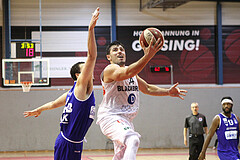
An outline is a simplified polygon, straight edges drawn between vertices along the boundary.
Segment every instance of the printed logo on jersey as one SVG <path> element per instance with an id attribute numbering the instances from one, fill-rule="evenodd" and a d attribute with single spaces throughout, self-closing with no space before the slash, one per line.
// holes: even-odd
<path id="1" fill-rule="evenodd" d="M 91 106 L 90 115 L 89 113 L 89 118 L 93 119 L 94 121 L 95 113 L 95 106 Z"/>
<path id="2" fill-rule="evenodd" d="M 117 86 L 117 90 L 120 91 L 138 91 L 138 86 Z"/>
<path id="3" fill-rule="evenodd" d="M 228 123 L 227 118 L 223 118 L 223 121 L 226 126 L 228 126 Z"/>
<path id="4" fill-rule="evenodd" d="M 199 117 L 199 121 L 201 122 L 203 120 L 202 117 Z"/>
<path id="5" fill-rule="evenodd" d="M 235 119 L 231 119 L 223 118 L 223 119 L 225 126 L 233 126 L 235 124 L 233 123 L 238 124 L 237 120 Z"/>
<path id="6" fill-rule="evenodd" d="M 68 116 L 72 111 L 72 103 L 68 103 L 67 106 L 64 107 L 61 119 L 60 118 L 60 123 L 68 124 Z"/>
<path id="7" fill-rule="evenodd" d="M 228 140 L 233 139 L 237 139 L 237 132 L 239 131 L 225 131 L 225 138 Z"/>
<path id="8" fill-rule="evenodd" d="M 136 96 L 134 94 L 130 94 L 128 97 L 128 103 L 130 104 L 134 104 L 135 100 L 136 100 Z"/>
<path id="9" fill-rule="evenodd" d="M 117 90 L 120 91 L 138 91 L 138 89 L 139 91 L 138 86 L 134 85 L 135 83 L 133 79 L 134 78 L 129 78 L 131 79 L 128 79 L 129 83 L 129 86 L 117 86 Z"/>
<path id="10" fill-rule="evenodd" d="M 129 85 L 134 85 L 134 81 L 133 78 L 129 78 Z"/>

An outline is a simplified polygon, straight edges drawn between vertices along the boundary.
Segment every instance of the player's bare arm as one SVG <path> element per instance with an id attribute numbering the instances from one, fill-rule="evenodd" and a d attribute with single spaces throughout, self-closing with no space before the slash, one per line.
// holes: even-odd
<path id="1" fill-rule="evenodd" d="M 93 87 L 93 73 L 97 56 L 97 48 L 95 38 L 94 28 L 96 25 L 97 21 L 99 18 L 99 6 L 94 12 L 92 15 L 92 16 L 88 29 L 88 51 L 86 63 L 81 67 L 81 73 L 77 80 L 77 82 L 75 90 L 75 94 L 78 99 L 85 100 L 92 91 Z"/>
<path id="2" fill-rule="evenodd" d="M 42 111 L 54 109 L 65 105 L 66 98 L 67 96 L 67 92 L 66 92 L 54 101 L 49 102 L 35 109 L 30 111 L 26 111 L 22 114 L 24 114 L 24 117 L 34 116 L 37 117 L 42 113 Z"/>
<path id="3" fill-rule="evenodd" d="M 151 95 L 154 96 L 166 96 L 179 97 L 181 99 L 185 99 L 181 96 L 186 96 L 187 91 L 185 90 L 181 90 L 177 87 L 178 83 L 174 84 L 173 86 L 168 89 L 157 87 L 159 86 L 149 84 L 141 78 L 138 75 L 137 78 L 139 86 L 139 90 L 145 94 Z"/>
<path id="4" fill-rule="evenodd" d="M 239 127 L 239 133 L 240 131 L 240 120 L 238 116 L 236 116 L 238 121 Z"/>
<path id="5" fill-rule="evenodd" d="M 142 93 L 154 96 L 167 96 L 169 95 L 168 90 L 168 89 L 158 87 L 154 85 L 149 84 L 144 80 L 138 76 L 137 77 L 139 88 L 139 89 Z"/>
<path id="6" fill-rule="evenodd" d="M 159 51 L 161 46 L 160 41 L 160 39 L 158 39 L 154 46 L 153 43 L 153 39 L 152 39 L 150 44 L 148 47 L 144 47 L 144 56 L 140 58 L 137 62 L 133 63 L 126 68 L 117 66 L 117 65 L 112 64 L 105 68 L 104 73 L 104 82 L 108 83 L 114 81 L 121 81 L 132 77 L 136 75 L 142 70 L 155 54 Z"/>
<path id="7" fill-rule="evenodd" d="M 204 160 L 205 158 L 206 151 L 210 143 L 212 138 L 216 131 L 220 123 L 220 121 L 219 116 L 215 116 L 210 127 L 208 134 L 205 141 L 201 152 L 199 156 L 199 160 Z"/>

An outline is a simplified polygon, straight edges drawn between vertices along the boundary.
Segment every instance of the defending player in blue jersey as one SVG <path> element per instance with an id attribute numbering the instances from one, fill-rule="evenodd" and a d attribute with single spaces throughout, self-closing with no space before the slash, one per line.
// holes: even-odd
<path id="1" fill-rule="evenodd" d="M 216 132 L 218 139 L 219 144 L 217 149 L 220 160 L 240 160 L 239 149 L 238 151 L 239 137 L 240 119 L 236 115 L 232 113 L 233 101 L 231 97 L 223 97 L 221 101 L 222 107 L 223 112 L 215 116 L 214 118 L 208 134 L 204 143 L 203 148 L 201 154 L 200 152 L 199 160 L 204 160 L 205 158 L 205 154 L 208 146 L 215 132 Z"/>
<path id="2" fill-rule="evenodd" d="M 87 59 L 85 63 L 80 62 L 73 65 L 70 72 L 73 79 L 75 81 L 73 87 L 67 92 L 54 101 L 45 104 L 31 111 L 25 111 L 24 113 L 25 117 L 33 116 L 38 117 L 42 111 L 47 110 L 53 109 L 58 107 L 65 106 L 62 115 L 60 123 L 60 133 L 57 138 L 55 143 L 54 152 L 54 160 L 80 160 L 82 151 L 82 143 L 85 135 L 92 123 L 95 115 L 95 100 L 93 90 L 93 73 L 97 55 L 97 48 L 95 38 L 94 28 L 97 22 L 99 15 L 99 8 L 97 8 L 93 14 L 89 26 L 88 31 L 88 50 Z"/>

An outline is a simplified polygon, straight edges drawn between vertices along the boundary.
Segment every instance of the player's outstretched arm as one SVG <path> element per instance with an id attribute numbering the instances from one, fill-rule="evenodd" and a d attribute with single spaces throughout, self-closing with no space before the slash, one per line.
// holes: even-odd
<path id="1" fill-rule="evenodd" d="M 24 111 L 24 117 L 34 116 L 37 117 L 43 112 L 41 111 L 49 110 L 60 107 L 65 105 L 66 98 L 67 94 L 67 92 L 65 93 L 54 101 L 49 102 L 33 110 L 29 111 Z"/>
<path id="2" fill-rule="evenodd" d="M 136 75 L 142 71 L 142 70 L 146 65 L 153 57 L 161 48 L 160 38 L 158 39 L 154 45 L 153 44 L 153 38 L 152 38 L 149 46 L 147 47 L 143 47 L 144 54 L 145 55 L 136 62 L 128 66 L 128 68 L 126 68 L 126 72 L 124 72 L 128 74 L 125 74 L 129 76 L 127 77 L 130 78 Z M 141 43 L 143 43 L 142 41 Z M 127 79 L 126 77 L 125 79 Z"/>
<path id="3" fill-rule="evenodd" d="M 138 75 L 137 78 L 139 86 L 139 90 L 145 94 L 151 95 L 154 96 L 166 96 L 179 97 L 181 99 L 185 99 L 181 96 L 186 96 L 187 91 L 186 90 L 182 90 L 177 87 L 177 86 L 179 83 L 174 84 L 173 86 L 168 89 L 157 87 L 159 86 L 149 84 L 141 78 Z"/>
<path id="4" fill-rule="evenodd" d="M 153 46 L 153 37 L 150 44 L 148 47 L 144 47 L 144 56 L 134 63 L 133 63 L 126 68 L 124 67 L 120 67 L 116 65 L 113 64 L 106 67 L 104 71 L 104 82 L 119 81 L 121 81 L 132 77 L 136 75 L 140 72 L 142 71 L 142 70 L 155 54 L 159 51 L 161 46 L 160 43 L 160 39 L 158 39 L 156 43 Z"/>
<path id="5" fill-rule="evenodd" d="M 205 160 L 205 157 L 206 151 L 210 143 L 212 138 L 215 133 L 218 126 L 219 126 L 220 122 L 219 116 L 215 116 L 210 127 L 208 134 L 205 141 L 203 145 L 203 147 L 198 159 L 201 160 Z"/>
<path id="6" fill-rule="evenodd" d="M 97 48 L 95 38 L 94 28 L 95 28 L 97 21 L 99 17 L 99 6 L 94 12 L 92 15 L 92 16 L 88 29 L 88 48 L 87 59 L 83 67 L 81 67 L 81 73 L 77 80 L 76 87 L 74 91 L 74 93 L 78 99 L 85 100 L 92 91 L 93 87 L 93 73 L 96 61 L 97 55 Z"/>
<path id="7" fill-rule="evenodd" d="M 81 67 L 81 73 L 77 80 L 77 83 L 75 93 L 77 97 L 77 98 L 84 99 L 86 98 L 86 95 L 88 88 L 92 88 L 93 83 L 92 80 L 93 73 L 97 56 L 97 45 L 96 45 L 94 29 L 96 25 L 97 21 L 99 17 L 99 6 L 94 12 L 92 15 L 92 16 L 88 29 L 88 48 L 87 59 L 83 67 L 82 69 Z"/>

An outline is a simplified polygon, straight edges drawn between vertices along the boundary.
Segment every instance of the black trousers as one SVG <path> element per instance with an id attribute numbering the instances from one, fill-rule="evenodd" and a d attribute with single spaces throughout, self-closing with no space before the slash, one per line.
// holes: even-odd
<path id="1" fill-rule="evenodd" d="M 202 149 L 204 141 L 204 136 L 202 135 L 190 135 L 189 138 L 189 160 L 198 160 L 198 157 Z"/>

